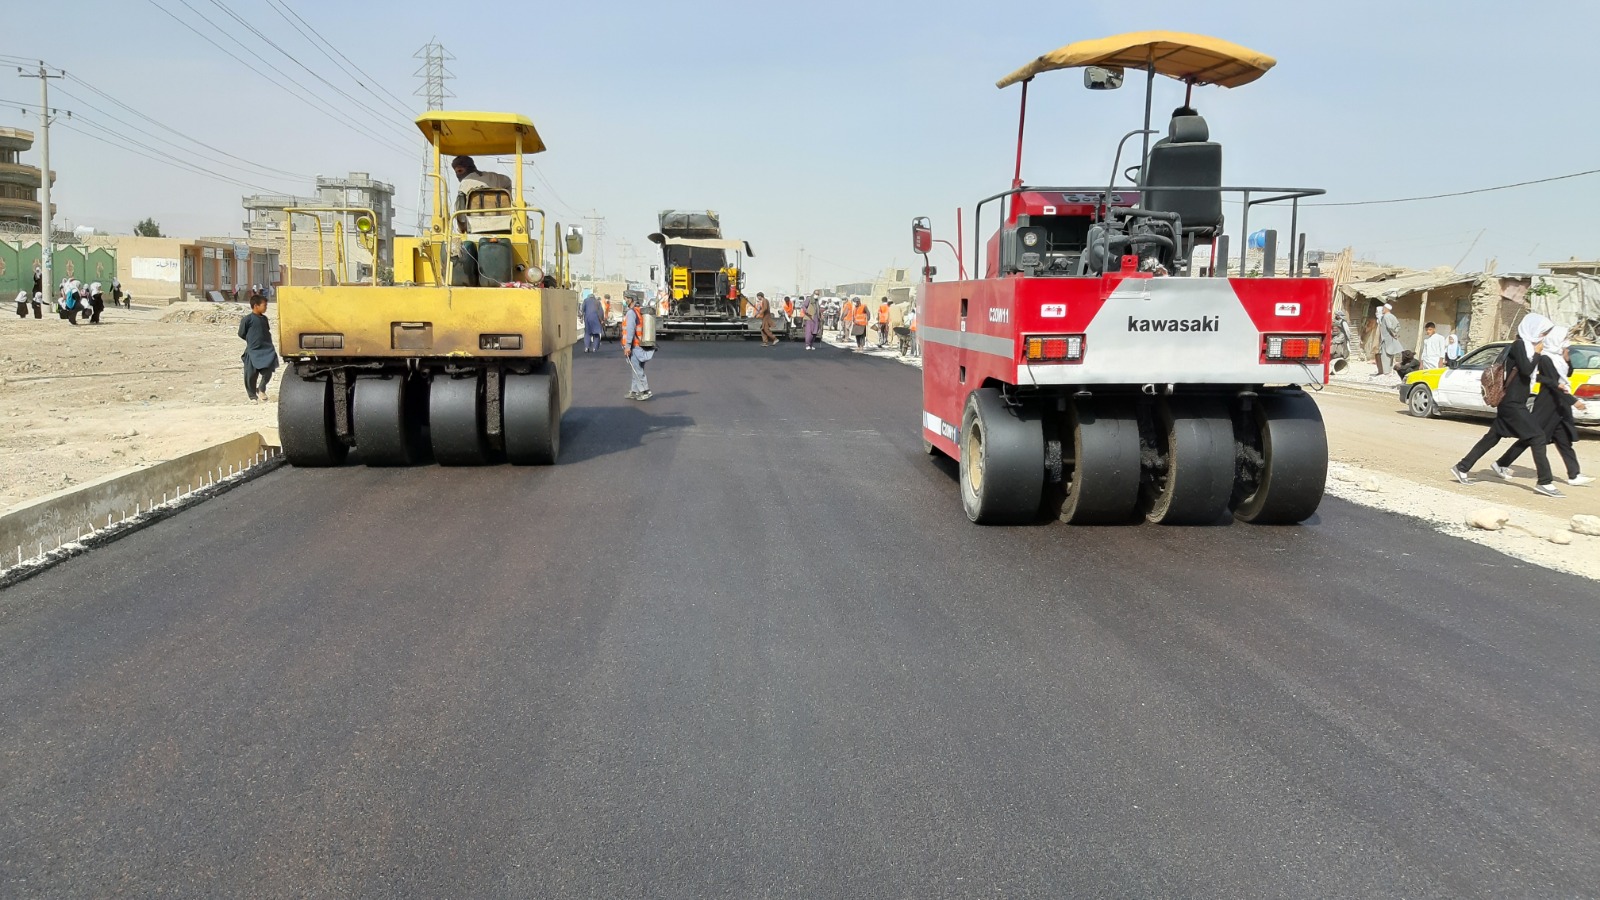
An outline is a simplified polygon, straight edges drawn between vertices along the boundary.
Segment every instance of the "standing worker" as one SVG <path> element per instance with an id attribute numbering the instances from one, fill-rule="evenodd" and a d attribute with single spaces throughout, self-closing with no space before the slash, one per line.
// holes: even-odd
<path id="1" fill-rule="evenodd" d="M 853 317 L 852 334 L 855 338 L 857 352 L 864 352 L 866 337 L 870 319 L 866 304 L 862 302 L 856 305 Z"/>
<path id="2" fill-rule="evenodd" d="M 795 323 L 796 305 L 793 297 L 785 295 L 783 307 L 787 325 L 786 332 L 792 339 Z"/>
<path id="3" fill-rule="evenodd" d="M 876 312 L 876 323 L 879 336 L 878 347 L 883 348 L 887 347 L 888 343 L 890 308 L 888 297 L 882 297 Z"/>
<path id="4" fill-rule="evenodd" d="M 621 340 L 623 351 L 631 370 L 631 387 L 626 399 L 645 401 L 652 397 L 644 370 L 644 366 L 653 356 L 653 349 L 642 347 L 643 321 L 642 308 L 638 298 L 626 299 L 627 304 L 623 322 Z"/>
<path id="5" fill-rule="evenodd" d="M 603 331 L 602 305 L 600 300 L 593 292 L 588 292 L 582 302 L 581 308 L 585 331 L 584 340 L 584 353 L 590 353 L 598 351 Z"/>
<path id="6" fill-rule="evenodd" d="M 238 336 L 247 343 L 242 357 L 247 395 L 252 402 L 268 399 L 267 387 L 278 362 L 270 331 L 270 323 L 266 315 L 267 300 L 262 294 L 255 294 L 250 299 L 251 312 L 242 318 L 238 330 Z"/>
<path id="7" fill-rule="evenodd" d="M 1485 434 L 1458 463 L 1451 466 L 1451 474 L 1461 484 L 1474 484 L 1469 472 L 1477 461 L 1504 438 L 1509 437 L 1526 442 L 1533 452 L 1537 476 L 1535 491 L 1541 495 L 1558 498 L 1564 496 L 1555 487 L 1547 452 L 1549 434 L 1540 427 L 1527 405 L 1533 381 L 1540 371 L 1536 361 L 1543 348 L 1543 342 L 1553 328 L 1553 323 L 1541 314 L 1529 313 L 1518 326 L 1518 339 L 1511 344 L 1504 357 L 1505 391 L 1496 408 L 1496 417 Z M 1546 391 L 1559 391 L 1559 382 L 1543 384 Z"/>
<path id="8" fill-rule="evenodd" d="M 1393 370 L 1395 360 L 1404 349 L 1399 337 L 1400 321 L 1392 314 L 1393 305 L 1385 302 L 1378 320 L 1379 354 L 1379 374 L 1387 374 Z"/>
<path id="9" fill-rule="evenodd" d="M 803 326 L 806 350 L 815 350 L 814 341 L 818 338 L 821 328 L 821 307 L 819 298 L 812 296 L 807 301 L 803 313 Z"/>
<path id="10" fill-rule="evenodd" d="M 773 320 L 773 312 L 771 303 L 765 296 L 763 292 L 757 292 L 756 313 L 761 322 L 761 335 L 763 346 L 772 346 L 777 342 L 772 330 Z"/>

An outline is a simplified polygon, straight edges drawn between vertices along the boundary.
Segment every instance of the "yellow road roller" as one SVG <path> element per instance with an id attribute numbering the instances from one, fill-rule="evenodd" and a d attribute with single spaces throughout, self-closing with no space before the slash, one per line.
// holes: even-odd
<path id="1" fill-rule="evenodd" d="M 523 199 L 523 157 L 546 149 L 532 122 L 519 114 L 432 110 L 414 120 L 431 146 L 432 217 L 427 233 L 394 241 L 391 277 L 374 234 L 375 212 L 345 207 L 301 207 L 285 210 L 289 276 L 277 296 L 279 351 L 287 364 L 279 395 L 279 423 L 284 455 L 295 466 L 339 466 L 352 448 L 367 466 L 403 466 L 431 460 L 443 465 L 554 464 L 559 453 L 561 416 L 569 406 L 572 347 L 578 339 L 577 295 L 571 288 L 569 254 L 581 252 L 582 232 L 555 224 L 556 247 L 546 248 L 546 215 Z M 476 170 L 471 159 L 513 158 L 512 176 Z M 456 191 L 449 190 L 450 168 L 455 168 Z"/>

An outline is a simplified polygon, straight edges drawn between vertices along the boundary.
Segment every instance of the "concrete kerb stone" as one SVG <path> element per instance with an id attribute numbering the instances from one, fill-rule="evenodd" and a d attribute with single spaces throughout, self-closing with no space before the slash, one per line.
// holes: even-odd
<path id="1" fill-rule="evenodd" d="M 138 530 L 277 468 L 283 461 L 276 444 L 260 433 L 253 433 L 150 466 L 118 472 L 77 487 L 19 505 L 0 514 L 0 589 L 17 583 L 60 562 Z"/>

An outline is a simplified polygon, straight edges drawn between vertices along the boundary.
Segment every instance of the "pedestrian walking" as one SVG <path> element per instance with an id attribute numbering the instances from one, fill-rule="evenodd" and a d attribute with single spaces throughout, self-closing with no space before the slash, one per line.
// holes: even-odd
<path id="1" fill-rule="evenodd" d="M 1562 497 L 1561 493 L 1555 488 L 1547 453 L 1548 435 L 1541 429 L 1527 405 L 1533 383 L 1539 371 L 1536 361 L 1542 350 L 1544 341 L 1554 324 L 1541 314 L 1529 313 L 1518 326 L 1518 339 L 1511 344 L 1504 357 L 1505 391 L 1496 408 L 1496 417 L 1485 434 L 1458 463 L 1450 467 L 1451 474 L 1461 485 L 1474 483 L 1469 473 L 1478 460 L 1505 438 L 1526 440 L 1533 452 L 1537 478 L 1535 492 L 1548 497 Z M 1544 390 L 1558 390 L 1560 386 L 1546 384 Z"/>
<path id="2" fill-rule="evenodd" d="M 1379 374 L 1387 374 L 1393 370 L 1395 361 L 1404 349 L 1399 337 L 1400 321 L 1392 314 L 1392 304 L 1385 303 L 1382 308 L 1382 312 L 1378 319 L 1379 345 Z"/>
<path id="3" fill-rule="evenodd" d="M 123 296 L 124 296 L 120 280 L 114 276 L 111 281 L 112 299 L 113 308 L 122 306 Z"/>
<path id="4" fill-rule="evenodd" d="M 807 300 L 802 314 L 805 345 L 805 349 L 810 351 L 815 349 L 814 342 L 818 338 L 821 327 L 821 306 L 819 298 L 813 296 Z"/>
<path id="5" fill-rule="evenodd" d="M 866 337 L 870 319 L 868 311 L 865 303 L 858 303 L 855 307 L 853 318 L 852 333 L 856 343 L 857 352 L 864 352 Z"/>
<path id="6" fill-rule="evenodd" d="M 603 331 L 603 307 L 600 299 L 593 292 L 587 292 L 582 302 L 582 314 L 584 325 L 584 353 L 599 352 Z"/>
<path id="7" fill-rule="evenodd" d="M 35 263 L 33 270 L 31 297 L 42 295 L 44 288 L 42 270 L 39 264 Z"/>
<path id="8" fill-rule="evenodd" d="M 1566 344 L 1567 330 L 1557 325 L 1545 339 L 1544 348 L 1538 359 L 1540 391 L 1533 403 L 1532 414 L 1537 424 L 1547 434 L 1550 444 L 1554 445 L 1566 468 L 1568 485 L 1583 486 L 1594 482 L 1594 477 L 1583 474 L 1573 444 L 1577 437 L 1574 410 L 1586 410 L 1586 402 L 1572 395 L 1570 380 L 1570 347 Z M 1495 474 L 1510 482 L 1514 476 L 1510 467 L 1531 444 L 1527 440 L 1519 439 L 1491 467 Z M 1552 381 L 1557 385 L 1553 390 L 1549 385 Z"/>
<path id="9" fill-rule="evenodd" d="M 1445 336 L 1438 334 L 1435 323 L 1429 321 L 1425 326 L 1426 337 L 1423 341 L 1420 356 L 1422 369 L 1433 369 L 1442 367 L 1444 362 L 1444 355 L 1447 343 Z"/>
<path id="10" fill-rule="evenodd" d="M 643 332 L 643 315 L 639 299 L 626 299 L 627 304 L 623 322 L 621 340 L 623 351 L 631 369 L 631 385 L 626 399 L 645 401 L 653 397 L 644 370 L 646 363 L 653 358 L 654 349 L 642 346 Z"/>
<path id="11" fill-rule="evenodd" d="M 100 324 L 100 317 L 105 307 L 101 282 L 92 282 L 88 289 L 89 308 L 92 312 L 89 320 L 90 324 Z"/>
<path id="12" fill-rule="evenodd" d="M 20 289 L 15 299 L 16 313 L 18 318 L 26 318 L 27 314 L 28 300 L 28 292 Z"/>
<path id="13" fill-rule="evenodd" d="M 756 315 L 760 320 L 761 335 L 763 346 L 775 346 L 776 340 L 772 330 L 773 320 L 773 311 L 771 303 L 765 296 L 763 292 L 757 292 Z"/>
<path id="14" fill-rule="evenodd" d="M 278 362 L 270 330 L 270 323 L 266 315 L 267 299 L 261 293 L 250 297 L 251 312 L 241 318 L 237 335 L 247 343 L 242 358 L 246 391 L 250 401 L 268 400 L 267 388 Z"/>

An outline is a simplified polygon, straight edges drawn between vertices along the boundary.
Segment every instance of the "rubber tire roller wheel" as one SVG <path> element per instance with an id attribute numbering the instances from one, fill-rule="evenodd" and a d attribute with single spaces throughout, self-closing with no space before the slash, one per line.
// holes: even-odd
<path id="1" fill-rule="evenodd" d="M 356 447 L 363 461 L 370 466 L 408 466 L 416 461 L 418 439 L 407 402 L 405 379 L 399 377 L 359 378 L 355 384 L 352 405 Z"/>
<path id="2" fill-rule="evenodd" d="M 1122 524 L 1134 518 L 1140 497 L 1141 449 L 1138 422 L 1130 404 L 1084 400 L 1075 403 L 1073 427 L 1073 468 L 1061 512 L 1061 519 L 1073 524 Z"/>
<path id="3" fill-rule="evenodd" d="M 1255 423 L 1260 432 L 1264 466 L 1255 491 L 1243 499 L 1235 510 L 1236 519 L 1255 524 L 1296 524 L 1310 517 L 1319 506 L 1325 490 L 1329 456 L 1326 432 L 1319 408 L 1309 395 L 1297 393 L 1260 396 L 1253 405 Z"/>
<path id="4" fill-rule="evenodd" d="M 507 460 L 516 465 L 553 465 L 558 457 L 560 441 L 560 409 L 559 386 L 555 373 L 551 371 L 526 374 L 509 373 L 505 376 L 502 391 L 503 433 Z"/>
<path id="5" fill-rule="evenodd" d="M 432 382 L 429 393 L 430 440 L 435 462 L 446 466 L 469 466 L 486 464 L 491 456 L 487 440 L 481 376 L 476 373 L 469 377 L 460 378 L 436 377 Z"/>
<path id="6" fill-rule="evenodd" d="M 963 414 L 960 436 L 960 489 L 964 511 L 971 522 L 982 524 L 1013 524 L 1033 521 L 1038 516 L 1045 476 L 1043 428 L 1037 414 L 1007 406 L 997 389 L 981 388 L 970 393 Z"/>
<path id="7" fill-rule="evenodd" d="M 325 467 L 341 465 L 346 458 L 349 447 L 336 437 L 331 379 L 305 379 L 291 372 L 280 382 L 278 416 L 280 438 L 284 455 L 291 464 L 300 467 Z"/>
<path id="8" fill-rule="evenodd" d="M 1232 421 L 1225 403 L 1215 399 L 1168 399 L 1158 411 L 1158 424 L 1166 433 L 1167 470 L 1165 488 L 1154 491 L 1147 519 L 1152 522 L 1171 525 L 1213 524 L 1226 518 L 1236 476 L 1236 451 Z"/>

